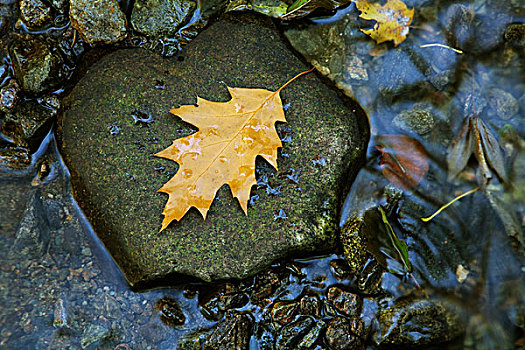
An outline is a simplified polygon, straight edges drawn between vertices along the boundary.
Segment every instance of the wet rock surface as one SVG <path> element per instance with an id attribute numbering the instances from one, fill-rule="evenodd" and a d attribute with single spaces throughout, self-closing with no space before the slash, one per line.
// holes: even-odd
<path id="1" fill-rule="evenodd" d="M 42 28 L 50 24 L 51 18 L 51 8 L 47 4 L 40 0 L 20 0 L 20 9 L 21 17 L 22 21 L 26 24 L 28 28 L 33 30 Z"/>
<path id="2" fill-rule="evenodd" d="M 159 311 L 161 321 L 170 327 L 174 327 L 179 326 L 184 324 L 186 318 L 185 317 L 177 302 L 173 298 L 167 297 L 159 299 L 155 305 L 155 309 Z"/>
<path id="3" fill-rule="evenodd" d="M 51 119 L 56 115 L 56 110 L 46 108 L 34 101 L 26 101 L 28 102 L 18 104 L 16 108 L 12 112 L 5 115 L 1 125 L 0 130 L 6 137 L 10 138 L 15 145 L 21 147 L 28 147 L 34 150 L 38 147 L 39 142 L 48 131 L 51 123 Z"/>
<path id="4" fill-rule="evenodd" d="M 12 62 L 15 75 L 23 90 L 30 93 L 41 93 L 58 85 L 61 81 L 65 74 L 64 70 L 63 61 L 60 55 L 51 51 L 45 43 L 39 40 L 27 37 L 16 35 L 13 41 L 9 47 L 9 52 Z"/>
<path id="5" fill-rule="evenodd" d="M 499 117 L 504 120 L 508 120 L 512 118 L 519 110 L 519 105 L 517 99 L 511 94 L 501 89 L 497 88 L 492 88 L 489 93 L 489 104 Z"/>
<path id="6" fill-rule="evenodd" d="M 181 26 L 190 20 L 196 7 L 196 3 L 191 1 L 175 0 L 139 0 L 134 3 L 131 19 L 131 24 L 135 30 L 145 35 L 153 37 L 170 36 L 175 35 Z"/>
<path id="7" fill-rule="evenodd" d="M 456 311 L 452 311 L 444 305 L 433 301 L 425 300 L 413 301 L 397 301 L 394 306 L 381 310 L 378 315 L 381 331 L 375 335 L 375 342 L 379 344 L 393 344 L 403 346 L 419 346 L 429 344 L 445 343 L 461 335 L 464 331 L 465 326 L 460 320 L 459 316 Z"/>
<path id="8" fill-rule="evenodd" d="M 18 94 L 19 94 L 20 90 L 19 86 L 15 79 L 11 79 L 5 86 L 0 89 L 0 110 L 4 112 L 9 112 L 13 108 L 16 103 Z"/>
<path id="9" fill-rule="evenodd" d="M 217 325 L 215 329 L 207 339 L 203 346 L 203 350 L 230 350 L 228 349 L 237 350 L 242 350 L 247 349 L 250 342 L 251 332 L 253 325 L 253 318 L 248 314 L 238 314 L 224 320 Z"/>
<path id="10" fill-rule="evenodd" d="M 0 2 L 0 35 L 2 35 L 9 31 L 9 29 L 16 18 L 16 14 L 17 10 L 16 6 L 16 2 L 6 1 L 8 2 Z"/>
<path id="11" fill-rule="evenodd" d="M 69 14 L 72 25 L 79 33 L 82 38 L 90 45 L 105 44 L 110 44 L 115 43 L 123 39 L 126 35 L 126 29 L 127 21 L 124 13 L 120 10 L 118 2 L 115 0 L 102 1 L 80 0 L 71 0 Z"/>
<path id="12" fill-rule="evenodd" d="M 0 171 L 4 171 L 9 172 L 9 170 L 20 170 L 28 167 L 31 163 L 31 156 L 28 150 L 26 149 L 14 147 L 6 147 L 0 151 Z"/>
<path id="13" fill-rule="evenodd" d="M 187 135 L 193 130 L 167 112 L 176 105 L 195 103 L 195 94 L 213 100 L 225 101 L 230 98 L 221 81 L 231 86 L 277 88 L 288 79 L 305 68 L 277 39 L 278 35 L 268 21 L 246 16 L 219 21 L 204 32 L 181 53 L 182 61 L 162 60 L 142 50 L 121 51 L 104 58 L 96 64 L 72 92 L 62 126 L 64 155 L 72 173 L 77 197 L 100 236 L 123 269 L 132 284 L 154 280 L 175 272 L 192 275 L 207 280 L 244 277 L 291 252 L 306 252 L 333 247 L 335 243 L 337 206 L 342 189 L 339 180 L 351 173 L 362 152 L 366 136 L 356 117 L 343 99 L 310 74 L 283 92 L 284 103 L 292 103 L 286 112 L 288 124 L 277 127 L 282 138 L 289 137 L 282 150 L 279 165 L 281 172 L 274 172 L 263 162 L 258 161 L 259 186 L 247 217 L 239 208 L 226 187 L 222 188 L 205 221 L 194 210 L 159 235 L 160 213 L 166 198 L 154 192 L 175 173 L 176 164 L 150 156 L 168 146 L 175 138 Z M 145 127 L 135 124 L 131 115 L 136 109 L 151 116 L 154 121 Z M 286 212 L 287 219 L 277 221 L 274 216 L 281 209 Z M 243 59 L 253 51 L 260 52 L 249 64 Z M 320 156 L 325 159 L 325 166 L 315 166 L 313 160 Z M 166 89 L 156 89 L 155 80 L 163 80 Z M 118 134 L 112 134 L 109 129 L 116 124 L 120 130 Z M 288 181 L 290 172 L 296 173 L 297 181 Z M 261 42 L 274 42 L 261 51 Z M 128 189 L 121 192 L 123 183 Z"/>
<path id="14" fill-rule="evenodd" d="M 224 317 L 225 313 L 230 309 L 241 308 L 248 302 L 248 297 L 236 284 L 227 283 L 217 289 L 210 295 L 202 295 L 202 299 L 198 301 L 201 306 L 201 311 L 206 319 L 213 321 L 217 321 Z"/>
<path id="15" fill-rule="evenodd" d="M 353 350 L 364 349 L 364 345 L 362 339 L 363 334 L 362 325 L 358 326 L 360 324 L 360 320 L 354 320 L 353 323 L 344 317 L 338 316 L 329 321 L 326 329 L 325 338 L 329 349 L 338 350 Z"/>
<path id="16" fill-rule="evenodd" d="M 111 329 L 106 325 L 102 325 L 92 324 L 85 330 L 80 343 L 82 349 L 92 348 L 105 345 L 103 343 L 105 339 L 109 338 L 111 334 Z"/>
<path id="17" fill-rule="evenodd" d="M 25 211 L 15 234 L 16 238 L 9 256 L 13 258 L 20 254 L 29 258 L 37 258 L 42 256 L 46 251 L 49 241 L 49 228 L 47 218 L 42 215 L 42 203 L 40 197 L 40 193 L 33 193 L 29 199 Z"/>
<path id="18" fill-rule="evenodd" d="M 315 321 L 310 317 L 302 317 L 288 324 L 280 330 L 280 334 L 277 340 L 276 344 L 276 348 L 280 350 L 289 350 L 296 349 L 300 348 L 300 344 L 313 328 L 315 325 Z"/>
<path id="19" fill-rule="evenodd" d="M 414 106 L 413 109 L 402 112 L 393 119 L 393 124 L 400 129 L 409 133 L 415 133 L 421 135 L 426 134 L 433 130 L 434 124 L 434 117 L 431 110 L 424 108 L 424 106 Z"/>

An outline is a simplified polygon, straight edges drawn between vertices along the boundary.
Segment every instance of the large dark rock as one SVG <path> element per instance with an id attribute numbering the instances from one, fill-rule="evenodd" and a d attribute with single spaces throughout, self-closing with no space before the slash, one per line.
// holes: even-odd
<path id="1" fill-rule="evenodd" d="M 291 253 L 307 253 L 334 248 L 336 240 L 338 208 L 365 148 L 368 131 L 354 113 L 356 106 L 325 85 L 313 74 L 300 77 L 280 93 L 284 103 L 291 103 L 285 114 L 289 123 L 276 126 L 284 145 L 278 158 L 279 172 L 275 171 L 262 159 L 257 160 L 258 188 L 252 188 L 252 202 L 246 217 L 227 186 L 222 187 L 205 220 L 192 208 L 180 222 L 174 222 L 160 234 L 161 215 L 167 196 L 155 192 L 176 173 L 177 163 L 151 156 L 170 145 L 174 139 L 187 135 L 196 130 L 167 111 L 178 105 L 196 103 L 196 96 L 217 101 L 228 101 L 230 97 L 225 86 L 263 88 L 276 90 L 296 73 L 309 69 L 288 50 L 271 21 L 251 16 L 229 16 L 204 31 L 175 59 L 164 59 L 143 50 L 122 50 L 100 59 L 79 82 L 66 101 L 66 112 L 62 120 L 63 155 L 71 171 L 75 195 L 100 237 L 133 285 L 165 277 L 173 273 L 192 275 L 208 281 L 229 278 L 243 278 Z M 150 123 L 136 123 L 137 115 L 151 115 Z"/>

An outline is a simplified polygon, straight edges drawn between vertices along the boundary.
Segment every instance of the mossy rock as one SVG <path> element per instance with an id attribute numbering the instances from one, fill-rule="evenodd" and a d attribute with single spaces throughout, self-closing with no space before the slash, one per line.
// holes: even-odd
<path id="1" fill-rule="evenodd" d="M 141 287 L 155 280 L 190 275 L 207 281 L 247 277 L 276 260 L 297 253 L 311 253 L 334 248 L 337 236 L 337 222 L 340 204 L 363 157 L 368 135 L 367 122 L 355 112 L 359 107 L 320 81 L 314 73 L 299 78 L 281 92 L 282 102 L 291 104 L 285 112 L 288 124 L 277 124 L 279 136 L 286 141 L 278 156 L 279 172 L 257 157 L 257 176 L 262 185 L 252 188 L 252 202 L 246 216 L 226 185 L 221 187 L 205 221 L 194 207 L 178 222 L 172 222 L 166 230 L 159 232 L 167 195 L 155 192 L 177 171 L 177 163 L 151 156 L 170 145 L 173 140 L 196 131 L 168 111 L 172 108 L 184 104 L 195 104 L 197 96 L 216 101 L 230 100 L 226 86 L 277 89 L 297 73 L 309 69 L 286 46 L 271 21 L 251 15 L 229 15 L 206 29 L 177 56 L 169 60 L 140 49 L 121 50 L 106 56 L 93 65 L 68 96 L 60 128 L 62 153 L 71 172 L 74 195 L 101 239 L 132 284 Z M 154 122 L 136 124 L 132 114 L 150 115 Z M 280 208 L 286 213 L 287 219 L 275 219 Z M 280 188 L 276 195 L 267 190 Z M 298 183 L 289 180 L 293 173 Z"/>

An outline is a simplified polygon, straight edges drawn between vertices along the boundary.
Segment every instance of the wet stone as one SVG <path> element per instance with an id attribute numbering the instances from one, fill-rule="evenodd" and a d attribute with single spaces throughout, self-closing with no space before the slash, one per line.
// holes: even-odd
<path id="1" fill-rule="evenodd" d="M 261 159 L 257 159 L 258 177 L 267 176 L 271 187 L 280 189 L 280 195 L 271 195 L 263 188 L 252 187 L 252 193 L 259 196 L 245 215 L 227 186 L 221 187 L 205 221 L 197 210 L 192 209 L 178 222 L 174 221 L 167 229 L 159 233 L 166 196 L 156 192 L 177 170 L 177 163 L 150 156 L 170 145 L 176 138 L 190 134 L 195 130 L 167 111 L 178 105 L 194 104 L 196 95 L 215 101 L 228 101 L 230 97 L 225 86 L 266 88 L 274 91 L 297 73 L 308 69 L 289 51 L 271 22 L 262 18 L 237 14 L 217 22 L 204 31 L 179 54 L 184 60 L 160 58 L 140 49 L 118 51 L 101 59 L 76 86 L 64 103 L 66 112 L 61 119 L 63 154 L 71 173 L 75 196 L 98 234 L 133 285 L 163 278 L 172 273 L 192 275 L 208 281 L 231 278 L 242 278 L 254 274 L 277 259 L 298 252 L 311 252 L 332 249 L 336 243 L 338 205 L 365 147 L 367 136 L 366 128 L 352 111 L 352 101 L 344 99 L 326 86 L 313 74 L 303 76 L 281 92 L 284 104 L 291 103 L 286 112 L 286 130 L 291 130 L 292 141 L 284 143 L 282 153 L 287 155 L 278 158 L 279 169 L 288 175 L 292 168 L 297 173 L 308 174 L 295 183 L 272 169 Z M 136 109 L 151 116 L 156 121 L 145 127 L 135 125 L 130 115 Z M 273 220 L 276 208 L 286 211 L 287 220 Z M 312 160 L 320 154 L 325 160 L 325 167 L 316 167 Z M 167 89 L 155 89 L 156 80 L 162 80 Z M 121 131 L 112 134 L 108 128 L 117 124 Z M 278 133 L 284 130 L 283 125 L 277 124 Z M 161 165 L 167 171 L 157 171 Z"/>
<path id="2" fill-rule="evenodd" d="M 348 316 L 358 316 L 361 312 L 363 304 L 363 300 L 361 296 L 346 291 L 341 288 L 336 286 L 333 286 L 328 289 L 327 296 L 327 301 L 336 308 L 339 312 Z"/>
<path id="3" fill-rule="evenodd" d="M 423 108 L 416 105 L 413 109 L 404 111 L 398 114 L 392 121 L 395 126 L 404 131 L 415 133 L 421 135 L 427 134 L 431 131 L 434 126 L 434 117 L 431 111 L 428 109 Z"/>
<path id="4" fill-rule="evenodd" d="M 15 79 L 11 79 L 5 86 L 0 89 L 0 110 L 4 112 L 9 112 L 14 106 L 18 98 L 17 98 L 20 91 L 20 88 L 18 84 Z"/>
<path id="5" fill-rule="evenodd" d="M 276 343 L 276 350 L 287 350 L 298 349 L 300 344 L 303 340 L 309 333 L 314 327 L 316 323 L 311 317 L 302 317 L 282 328 Z"/>
<path id="6" fill-rule="evenodd" d="M 472 39 L 473 33 L 473 23 L 475 15 L 474 11 L 469 7 L 462 4 L 453 4 L 445 10 L 445 15 L 441 17 L 442 27 L 445 28 L 445 33 L 447 37 L 448 45 L 455 48 L 464 49 Z"/>
<path id="7" fill-rule="evenodd" d="M 462 4 L 454 4 L 445 9 L 441 20 L 445 33 L 447 37 L 448 45 L 475 54 L 480 54 L 493 49 L 501 44 L 507 24 L 511 21 L 511 17 L 499 9 L 501 5 L 496 2 L 488 2 L 485 10 L 487 14 L 485 14 L 471 6 L 467 6 Z"/>
<path id="8" fill-rule="evenodd" d="M 13 42 L 9 47 L 9 53 L 12 63 L 15 75 L 23 90 L 27 92 L 37 94 L 45 91 L 57 86 L 65 75 L 62 58 L 47 47 L 45 43 L 27 36 L 27 37 L 16 35 Z"/>
<path id="9" fill-rule="evenodd" d="M 15 169 L 21 170 L 26 168 L 31 165 L 31 155 L 27 149 L 14 147 L 16 148 L 7 147 L 9 148 L 0 150 L 0 171 Z"/>
<path id="10" fill-rule="evenodd" d="M 400 49 L 396 49 L 387 52 L 383 58 L 382 64 L 375 67 L 376 71 L 374 76 L 377 80 L 376 83 L 385 100 L 389 100 L 404 94 L 416 94 L 421 93 L 426 90 L 427 86 L 426 79 L 414 62 L 410 52 L 404 51 Z"/>
<path id="11" fill-rule="evenodd" d="M 268 298 L 279 289 L 281 283 L 286 283 L 275 273 L 270 271 L 266 273 L 257 275 L 254 283 L 252 292 L 250 294 L 250 300 L 253 304 L 260 305 L 266 305 L 266 299 Z"/>
<path id="12" fill-rule="evenodd" d="M 330 269 L 334 277 L 339 281 L 346 280 L 350 279 L 352 276 L 348 265 L 344 259 L 334 259 L 329 262 Z"/>
<path id="13" fill-rule="evenodd" d="M 111 329 L 105 325 L 91 324 L 85 329 L 84 333 L 80 342 L 82 349 L 90 349 L 103 342 L 107 338 L 111 337 Z"/>
<path id="14" fill-rule="evenodd" d="M 300 303 L 300 308 L 299 310 L 301 314 L 314 316 L 315 317 L 321 317 L 321 302 L 318 296 L 316 295 L 306 295 L 301 298 Z"/>
<path id="15" fill-rule="evenodd" d="M 201 305 L 201 311 L 208 320 L 217 321 L 223 317 L 226 311 L 244 306 L 248 301 L 248 296 L 244 293 L 235 285 L 230 283 L 226 283 L 203 300 L 198 303 Z"/>
<path id="16" fill-rule="evenodd" d="M 523 49 L 525 46 L 525 23 L 514 23 L 509 25 L 508 25 L 505 31 L 504 35 L 505 41 L 514 47 Z"/>
<path id="17" fill-rule="evenodd" d="M 362 217 L 353 217 L 347 221 L 341 229 L 340 238 L 343 245 L 344 253 L 350 272 L 352 276 L 359 275 L 370 256 L 366 249 L 366 239 L 359 233 L 362 225 Z"/>
<path id="18" fill-rule="evenodd" d="M 171 36 L 175 35 L 181 26 L 190 20 L 193 13 L 196 7 L 196 3 L 192 1 L 182 0 L 138 0 L 135 1 L 131 18 L 131 24 L 135 30 L 147 36 L 154 37 Z"/>
<path id="19" fill-rule="evenodd" d="M 347 318 L 340 316 L 328 320 L 325 336 L 325 340 L 328 346 L 328 349 L 335 350 L 355 350 L 365 348 L 361 338 L 362 328 L 362 323 L 358 319 L 353 321 L 352 324 Z"/>
<path id="20" fill-rule="evenodd" d="M 67 10 L 67 6 L 69 2 L 68 0 L 52 0 L 50 1 L 54 9 L 56 9 L 58 12 L 63 13 Z"/>
<path id="21" fill-rule="evenodd" d="M 55 116 L 56 111 L 44 107 L 32 100 L 28 100 L 23 103 L 18 104 L 12 113 L 6 114 L 0 127 L 0 131 L 7 137 L 10 138 L 15 145 L 23 147 L 31 147 L 35 150 L 41 140 L 49 130 L 51 119 Z"/>
<path id="22" fill-rule="evenodd" d="M 480 54 L 489 52 L 503 43 L 505 30 L 507 26 L 512 20 L 510 13 L 506 13 L 506 11 L 501 11 L 501 5 L 496 2 L 488 3 L 486 10 L 486 14 L 481 13 L 477 14 L 475 21 L 476 21 L 475 30 L 476 28 L 475 36 L 473 39 L 471 51 L 475 54 Z"/>
<path id="23" fill-rule="evenodd" d="M 488 102 L 491 107 L 497 114 L 501 119 L 506 120 L 510 119 L 519 111 L 519 107 L 517 99 L 511 94 L 501 89 L 497 88 L 493 88 L 490 92 Z"/>
<path id="24" fill-rule="evenodd" d="M 326 323 L 322 320 L 318 320 L 315 324 L 315 326 L 310 329 L 310 330 L 302 339 L 297 345 L 298 350 L 299 349 L 313 349 L 314 345 L 320 337 L 321 333 L 326 327 Z"/>
<path id="25" fill-rule="evenodd" d="M 157 301 L 155 305 L 155 309 L 160 313 L 160 318 L 163 323 L 171 327 L 174 327 L 183 325 L 185 321 L 185 317 L 176 300 L 172 298 L 168 297 L 163 297 Z"/>
<path id="26" fill-rule="evenodd" d="M 37 191 L 30 196 L 26 205 L 26 209 L 24 213 L 17 229 L 13 246 L 9 254 L 9 258 L 13 260 L 21 259 L 35 259 L 41 257 L 46 251 L 50 240 L 48 224 L 43 208 L 42 201 Z"/>
<path id="27" fill-rule="evenodd" d="M 213 332 L 206 341 L 203 346 L 203 350 L 243 350 L 248 349 L 248 347 L 252 333 L 253 323 L 253 319 L 251 315 L 245 314 L 237 314 L 229 318 L 228 318 L 218 324 Z"/>
<path id="28" fill-rule="evenodd" d="M 15 1 L 5 3 L 0 1 L 0 35 L 5 34 L 11 27 L 13 23 L 16 19 L 17 6 Z"/>
<path id="29" fill-rule="evenodd" d="M 98 1 L 86 0 L 71 0 L 69 16 L 73 27 L 77 30 L 84 41 L 91 45 L 102 44 L 110 44 L 115 43 L 123 39 L 126 35 L 126 19 L 125 15 L 120 9 L 117 0 Z"/>
<path id="30" fill-rule="evenodd" d="M 211 331 L 205 330 L 207 331 L 201 331 L 190 334 L 190 335 L 179 338 L 177 345 L 177 349 L 182 350 L 202 350 L 202 346 L 206 340 L 211 334 Z"/>
<path id="31" fill-rule="evenodd" d="M 393 306 L 380 310 L 377 316 L 379 323 L 380 330 L 374 335 L 374 342 L 379 345 L 394 344 L 398 346 L 419 346 L 429 344 L 436 344 L 449 341 L 461 335 L 464 331 L 464 326 L 461 322 L 458 315 L 449 310 L 444 304 L 426 299 L 422 300 L 409 299 L 396 302 Z"/>
<path id="32" fill-rule="evenodd" d="M 294 319 L 297 314 L 299 310 L 299 304 L 295 301 L 277 301 L 273 306 L 271 312 L 272 319 L 275 324 L 283 326 L 289 323 Z"/>
<path id="33" fill-rule="evenodd" d="M 24 23 L 29 29 L 33 30 L 40 29 L 48 25 L 51 21 L 51 8 L 47 4 L 40 0 L 20 0 L 20 12 L 21 18 Z"/>
<path id="34" fill-rule="evenodd" d="M 368 74 L 367 70 L 362 61 L 358 56 L 352 56 L 347 59 L 346 64 L 346 71 L 344 71 L 345 76 L 347 80 L 368 81 Z"/>
<path id="35" fill-rule="evenodd" d="M 59 330 L 63 334 L 67 333 L 71 327 L 69 323 L 66 306 L 65 307 L 65 302 L 63 298 L 60 298 L 56 301 L 53 316 L 54 316 L 53 321 L 53 327 Z"/>

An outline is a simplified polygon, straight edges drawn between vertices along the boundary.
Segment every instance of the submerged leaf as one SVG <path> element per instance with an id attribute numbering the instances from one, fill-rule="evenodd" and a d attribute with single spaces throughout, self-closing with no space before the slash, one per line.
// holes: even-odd
<path id="1" fill-rule="evenodd" d="M 403 276 L 412 271 L 412 266 L 409 260 L 407 244 L 398 238 L 388 220 L 386 214 L 381 206 L 376 207 L 367 211 L 364 216 L 362 231 L 367 240 L 367 249 L 385 269 L 392 273 Z"/>
<path id="2" fill-rule="evenodd" d="M 521 224 L 521 220 L 516 214 L 511 203 L 508 202 L 501 194 L 497 193 L 493 193 L 490 191 L 485 191 L 486 194 L 492 207 L 500 218 L 505 228 L 506 233 L 510 236 L 514 237 L 519 242 L 522 247 L 525 243 Z"/>
<path id="3" fill-rule="evenodd" d="M 252 186 L 256 184 L 255 175 L 255 158 L 260 155 L 277 169 L 277 150 L 282 144 L 274 126 L 277 121 L 286 122 L 281 99 L 278 92 L 297 77 L 311 71 L 307 71 L 299 74 L 289 81 L 276 91 L 246 88 L 227 88 L 233 98 L 227 102 L 214 102 L 197 97 L 197 105 L 186 105 L 170 110 L 170 113 L 177 115 L 183 120 L 196 126 L 199 130 L 189 136 L 175 140 L 171 146 L 156 154 L 156 156 L 176 161 L 180 166 L 176 174 L 157 191 L 169 194 L 168 202 L 163 212 L 164 217 L 161 230 L 167 227 L 172 220 L 180 220 L 191 207 L 197 208 L 205 218 L 215 196 L 221 185 L 228 184 L 234 197 L 238 199 L 242 209 L 247 215 L 247 206 Z"/>
<path id="4" fill-rule="evenodd" d="M 480 181 L 480 185 L 483 189 L 492 177 L 492 170 L 503 182 L 507 182 L 507 178 L 504 163 L 503 154 L 496 138 L 491 132 L 481 119 L 475 116 L 469 116 L 462 126 L 458 135 L 453 141 L 451 145 L 447 151 L 448 177 L 450 181 L 460 173 L 465 167 L 473 153 L 479 165 Z"/>
<path id="5" fill-rule="evenodd" d="M 352 0 L 297 0 L 287 9 L 287 13 L 280 17 L 282 18 L 280 19 L 287 20 L 304 17 L 308 15 L 317 9 L 320 8 L 331 10 L 335 9 L 341 6 L 349 4 Z"/>
<path id="6" fill-rule="evenodd" d="M 485 153 L 487 161 L 492 169 L 505 183 L 507 180 L 504 163 L 503 154 L 496 138 L 490 131 L 480 118 L 476 118 L 477 124 L 477 128 L 479 133 L 484 153 Z"/>
<path id="7" fill-rule="evenodd" d="M 369 0 L 353 0 L 358 10 L 361 11 L 360 17 L 369 20 L 375 20 L 376 23 L 372 29 L 362 31 L 376 41 L 378 44 L 387 41 L 394 41 L 395 47 L 405 40 L 408 34 L 410 25 L 412 21 L 414 13 L 414 9 L 409 10 L 406 5 L 400 0 L 388 0 L 386 4 L 382 6 L 378 3 L 370 3 Z"/>
<path id="8" fill-rule="evenodd" d="M 462 126 L 457 137 L 453 140 L 447 151 L 447 156 L 446 158 L 448 166 L 448 177 L 450 181 L 460 173 L 465 167 L 469 159 L 473 152 L 473 139 L 470 130 L 470 118 L 468 118 Z"/>
<path id="9" fill-rule="evenodd" d="M 428 156 L 423 146 L 416 140 L 405 135 L 396 134 L 390 135 L 382 135 L 377 137 L 377 143 L 376 148 L 382 153 L 380 164 L 383 175 L 391 182 L 399 188 L 405 190 L 410 189 L 418 185 L 428 171 L 429 167 L 429 161 Z"/>

